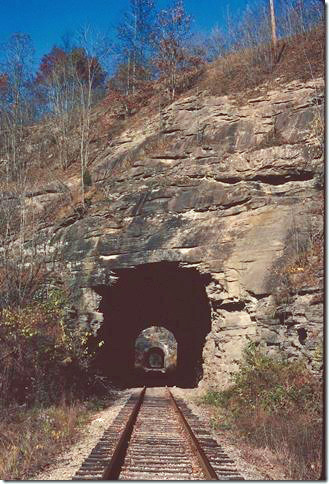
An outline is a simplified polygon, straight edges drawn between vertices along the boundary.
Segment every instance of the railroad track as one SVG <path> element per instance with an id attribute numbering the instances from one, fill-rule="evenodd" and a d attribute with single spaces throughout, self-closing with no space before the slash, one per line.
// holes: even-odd
<path id="1" fill-rule="evenodd" d="M 165 388 L 145 388 L 137 395 L 132 395 L 111 425 L 85 460 L 72 480 L 232 480 L 244 480 L 235 467 L 234 463 L 212 437 L 206 427 L 190 410 L 184 401 L 174 398 L 171 392 Z"/>

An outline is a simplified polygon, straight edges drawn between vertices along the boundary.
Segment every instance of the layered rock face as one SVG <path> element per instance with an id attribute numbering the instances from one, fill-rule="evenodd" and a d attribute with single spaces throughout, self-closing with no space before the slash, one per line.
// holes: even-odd
<path id="1" fill-rule="evenodd" d="M 136 270 L 140 265 L 172 263 L 179 268 L 188 268 L 206 276 L 203 288 L 210 308 L 210 330 L 203 341 L 202 384 L 226 384 L 248 341 L 258 342 L 269 352 L 284 352 L 289 358 L 304 354 L 314 367 L 322 332 L 322 274 L 282 298 L 275 291 L 293 250 L 297 251 L 311 239 L 312 230 L 321 223 L 319 183 L 323 175 L 323 161 L 321 151 L 322 125 L 323 79 L 305 82 L 295 81 L 277 90 L 260 92 L 259 96 L 239 104 L 233 97 L 213 97 L 204 92 L 177 101 L 139 126 L 126 131 L 99 154 L 93 166 L 92 175 L 100 196 L 90 204 L 84 216 L 69 217 L 54 229 L 52 244 L 58 248 L 58 261 L 69 267 L 72 287 L 76 295 L 80 322 L 96 329 L 103 325 L 102 296 L 97 288 L 116 285 L 122 270 Z M 142 278 L 136 293 L 144 293 Z M 130 321 L 122 321 L 128 332 Z M 173 331 L 162 319 L 161 325 Z M 174 295 L 171 303 L 173 308 L 176 303 Z"/>

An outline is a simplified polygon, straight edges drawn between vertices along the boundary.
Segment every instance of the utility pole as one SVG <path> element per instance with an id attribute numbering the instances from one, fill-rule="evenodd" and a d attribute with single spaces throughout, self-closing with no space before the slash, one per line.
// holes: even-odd
<path id="1" fill-rule="evenodd" d="M 275 17 L 274 6 L 274 0 L 270 0 L 270 7 L 271 17 L 272 35 L 272 44 L 274 49 L 275 49 L 277 44 L 276 27 Z"/>

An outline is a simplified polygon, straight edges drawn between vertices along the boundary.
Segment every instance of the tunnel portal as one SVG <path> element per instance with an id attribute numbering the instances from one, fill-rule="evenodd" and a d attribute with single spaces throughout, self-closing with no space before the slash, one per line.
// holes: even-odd
<path id="1" fill-rule="evenodd" d="M 202 352 L 206 336 L 211 330 L 210 308 L 205 289 L 210 280 L 210 276 L 200 274 L 196 269 L 180 267 L 178 263 L 162 262 L 142 265 L 132 269 L 124 269 L 116 271 L 117 281 L 113 286 L 99 286 L 93 289 L 103 298 L 99 310 L 103 313 L 104 319 L 102 326 L 98 332 L 100 339 L 104 340 L 104 344 L 97 352 L 96 363 L 102 374 L 109 376 L 113 382 L 122 387 L 150 384 L 145 371 L 141 372 L 136 366 L 135 345 L 140 333 L 155 325 L 164 329 L 171 333 L 177 343 L 177 354 L 175 364 L 171 371 L 160 372 L 152 377 L 154 386 L 175 385 L 187 388 L 195 387 L 202 377 Z"/>
<path id="2" fill-rule="evenodd" d="M 165 368 L 164 361 L 164 353 L 162 349 L 157 347 L 152 347 L 146 352 L 143 364 L 143 368 L 153 370 L 161 370 Z"/>
<path id="3" fill-rule="evenodd" d="M 171 372 L 175 370 L 177 365 L 177 342 L 172 332 L 163 327 L 154 324 L 154 325 L 141 331 L 135 342 L 135 368 L 143 370 L 154 368 L 156 367 L 156 363 L 161 361 L 161 366 L 158 367 L 163 369 L 167 372 Z"/>

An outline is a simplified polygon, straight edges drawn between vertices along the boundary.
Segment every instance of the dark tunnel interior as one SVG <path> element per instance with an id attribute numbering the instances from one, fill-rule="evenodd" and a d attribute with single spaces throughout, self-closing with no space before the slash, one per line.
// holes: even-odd
<path id="1" fill-rule="evenodd" d="M 119 387 L 176 385 L 185 388 L 194 388 L 202 377 L 202 352 L 206 336 L 211 330 L 210 308 L 205 288 L 210 281 L 210 276 L 201 274 L 196 269 L 180 267 L 178 263 L 162 262 L 141 265 L 131 269 L 124 269 L 116 271 L 119 280 L 112 286 L 98 286 L 93 288 L 102 298 L 99 310 L 103 313 L 104 321 L 98 333 L 100 339 L 104 340 L 104 345 L 99 349 L 95 360 L 99 371 L 110 378 Z M 177 342 L 177 365 L 174 372 L 147 372 L 135 371 L 135 341 L 141 331 L 153 325 L 161 326 L 172 332 Z"/>
<path id="2" fill-rule="evenodd" d="M 155 347 L 148 350 L 145 354 L 143 363 L 145 368 L 152 369 L 164 368 L 164 362 L 165 356 L 163 350 L 160 348 Z"/>

